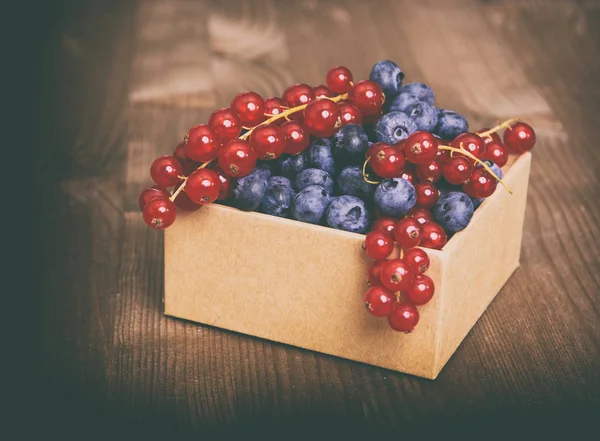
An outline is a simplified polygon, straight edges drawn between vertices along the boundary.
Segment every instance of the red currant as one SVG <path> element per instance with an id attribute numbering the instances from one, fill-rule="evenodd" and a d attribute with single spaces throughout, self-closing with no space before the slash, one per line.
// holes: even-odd
<path id="1" fill-rule="evenodd" d="M 407 264 L 409 268 L 413 273 L 418 274 L 422 274 L 426 272 L 430 265 L 430 260 L 427 254 L 423 249 L 419 248 L 413 248 L 406 250 L 403 259 Z"/>
<path id="2" fill-rule="evenodd" d="M 145 188 L 140 194 L 138 199 L 138 203 L 141 210 L 143 210 L 147 203 L 151 200 L 158 198 L 165 199 L 170 197 L 170 193 L 165 189 L 157 185 L 153 185 Z"/>
<path id="3" fill-rule="evenodd" d="M 247 176 L 255 167 L 257 158 L 255 153 L 247 142 L 243 140 L 236 139 L 231 141 L 221 148 L 218 158 L 218 164 L 225 173 L 236 178 Z"/>
<path id="4" fill-rule="evenodd" d="M 436 182 L 441 178 L 442 172 L 440 164 L 435 160 L 433 160 L 425 164 L 421 164 L 416 167 L 416 174 L 419 179 L 423 181 Z"/>
<path id="5" fill-rule="evenodd" d="M 284 102 L 281 98 L 276 97 L 272 97 L 264 100 L 264 111 L 267 118 L 278 115 L 282 114 L 287 108 Z"/>
<path id="6" fill-rule="evenodd" d="M 426 208 L 414 206 L 407 214 L 407 216 L 415 219 L 422 225 L 426 223 L 434 220 L 431 212 Z"/>
<path id="7" fill-rule="evenodd" d="M 375 115 L 379 113 L 385 100 L 385 97 L 380 86 L 375 82 L 368 80 L 362 80 L 352 86 L 349 92 L 349 100 L 353 102 L 358 108 L 362 112 L 363 116 Z"/>
<path id="8" fill-rule="evenodd" d="M 224 173 L 220 167 L 216 166 L 212 168 L 218 176 L 220 181 L 219 192 L 218 200 L 225 200 L 232 196 L 235 181 L 232 177 Z"/>
<path id="9" fill-rule="evenodd" d="M 182 140 L 176 147 L 174 151 L 172 156 L 173 156 L 179 161 L 182 166 L 183 172 L 184 175 L 188 175 L 198 167 L 198 164 L 191 159 L 187 153 L 186 142 Z"/>
<path id="10" fill-rule="evenodd" d="M 494 142 L 501 143 L 501 137 L 495 132 L 482 136 L 481 133 L 486 132 L 491 129 L 487 128 L 483 128 L 478 132 L 477 133 L 483 140 L 486 145 L 486 146 L 491 143 Z"/>
<path id="11" fill-rule="evenodd" d="M 484 157 L 485 151 L 485 143 L 481 137 L 474 133 L 464 133 L 457 136 L 452 142 L 451 146 L 456 148 L 463 149 L 469 152 L 474 156 L 480 159 Z"/>
<path id="12" fill-rule="evenodd" d="M 365 306 L 369 313 L 376 317 L 385 317 L 391 314 L 395 300 L 395 296 L 381 286 L 375 286 L 368 289 L 364 296 Z"/>
<path id="13" fill-rule="evenodd" d="M 365 154 L 366 159 L 367 158 L 371 158 L 381 149 L 389 146 L 389 144 L 387 144 L 380 142 L 375 142 L 377 143 L 372 143 L 368 148 Z"/>
<path id="14" fill-rule="evenodd" d="M 237 115 L 243 126 L 249 127 L 253 127 L 265 120 L 265 111 L 263 98 L 257 93 L 250 91 L 239 93 L 232 101 L 230 107 Z"/>
<path id="15" fill-rule="evenodd" d="M 206 204 L 214 202 L 217 198 L 219 196 L 220 182 L 219 176 L 212 170 L 211 170 L 205 168 L 194 171 L 188 178 L 186 184 L 186 190 L 187 194 L 192 201 L 201 204 Z"/>
<path id="16" fill-rule="evenodd" d="M 351 124 L 355 124 L 362 125 L 363 121 L 362 114 L 358 108 L 353 104 L 349 102 L 346 101 L 338 103 L 341 115 L 342 125 Z"/>
<path id="17" fill-rule="evenodd" d="M 369 267 L 367 273 L 368 282 L 370 287 L 378 286 L 382 285 L 380 277 L 381 273 L 381 269 L 383 264 L 386 260 L 375 260 Z"/>
<path id="18" fill-rule="evenodd" d="M 281 130 L 286 139 L 286 144 L 284 152 L 290 154 L 296 154 L 300 153 L 306 149 L 310 142 L 310 136 L 304 124 L 297 121 L 289 121 L 281 124 Z"/>
<path id="19" fill-rule="evenodd" d="M 422 225 L 414 218 L 407 217 L 398 221 L 394 230 L 394 237 L 399 246 L 404 249 L 409 249 L 418 246 L 422 237 Z"/>
<path id="20" fill-rule="evenodd" d="M 497 180 L 482 167 L 476 167 L 471 174 L 469 181 L 463 184 L 463 191 L 469 196 L 477 198 L 487 198 L 493 194 L 497 186 Z"/>
<path id="21" fill-rule="evenodd" d="M 332 68 L 327 72 L 326 77 L 327 86 L 328 86 L 330 90 L 336 93 L 341 94 L 349 92 L 352 86 L 353 78 L 352 74 L 349 69 L 343 66 L 337 66 Z"/>
<path id="22" fill-rule="evenodd" d="M 446 150 L 438 149 L 435 160 L 442 165 L 444 164 L 451 158 L 449 150 Z M 440 139 L 439 141 L 438 139 L 438 145 L 443 144 Z"/>
<path id="23" fill-rule="evenodd" d="M 421 207 L 430 208 L 434 206 L 437 201 L 439 197 L 439 191 L 436 186 L 432 183 L 428 182 L 423 182 L 415 185 L 416 197 L 416 205 Z"/>
<path id="24" fill-rule="evenodd" d="M 405 162 L 404 170 L 400 176 L 402 178 L 407 180 L 413 184 L 413 186 L 416 182 L 416 172 L 414 164 L 413 164 L 409 162 Z"/>
<path id="25" fill-rule="evenodd" d="M 452 185 L 459 185 L 469 179 L 473 169 L 471 161 L 463 156 L 457 154 L 444 164 L 442 170 L 444 178 Z"/>
<path id="26" fill-rule="evenodd" d="M 400 302 L 394 304 L 392 313 L 388 317 L 388 323 L 391 328 L 399 332 L 409 333 L 413 331 L 419 320 L 419 313 L 416 306 Z"/>
<path id="27" fill-rule="evenodd" d="M 198 204 L 191 200 L 185 191 L 181 191 L 177 196 L 174 201 L 177 208 L 186 211 L 195 211 L 202 207 L 202 205 Z"/>
<path id="28" fill-rule="evenodd" d="M 370 165 L 373 171 L 379 176 L 383 178 L 390 178 L 399 177 L 403 170 L 405 163 L 404 155 L 394 147 L 383 143 L 377 143 L 382 145 L 373 149 L 377 152 L 370 158 Z"/>
<path id="29" fill-rule="evenodd" d="M 209 119 L 208 125 L 218 136 L 222 145 L 229 141 L 236 138 L 240 135 L 242 128 L 242 124 L 238 116 L 229 108 L 222 108 L 214 111 L 211 115 Z"/>
<path id="30" fill-rule="evenodd" d="M 218 155 L 221 144 L 218 136 L 215 131 L 205 124 L 201 124 L 193 127 L 189 130 L 185 138 L 186 146 L 186 152 L 191 159 L 198 162 L 208 162 L 214 160 Z"/>
<path id="31" fill-rule="evenodd" d="M 151 176 L 155 183 L 162 187 L 171 187 L 177 185 L 180 180 L 179 176 L 183 174 L 183 170 L 179 161 L 175 157 L 166 155 L 156 158 L 153 162 L 150 169 Z"/>
<path id="32" fill-rule="evenodd" d="M 521 122 L 516 122 L 511 125 L 509 129 L 505 130 L 503 138 L 504 138 L 504 143 L 509 151 L 513 153 L 520 154 L 530 150 L 533 148 L 536 142 L 536 135 L 534 129 L 528 124 Z"/>
<path id="33" fill-rule="evenodd" d="M 414 305 L 424 305 L 430 301 L 434 294 L 435 288 L 433 280 L 429 276 L 422 274 L 418 274 L 410 288 L 404 292 L 404 298 L 410 303 Z"/>
<path id="34" fill-rule="evenodd" d="M 298 83 L 287 88 L 284 92 L 282 96 L 283 100 L 287 106 L 291 108 L 306 104 L 307 104 L 315 99 L 315 94 L 313 89 L 309 85 L 302 83 Z M 292 117 L 293 115 L 289 115 Z"/>
<path id="35" fill-rule="evenodd" d="M 447 236 L 443 228 L 435 222 L 431 221 L 422 225 L 423 235 L 420 245 L 422 247 L 434 249 L 442 249 L 447 242 Z"/>
<path id="36" fill-rule="evenodd" d="M 394 249 L 394 244 L 392 236 L 390 234 L 380 231 L 371 231 L 366 236 L 364 244 L 364 249 L 369 257 L 375 260 L 385 259 L 391 254 Z"/>
<path id="37" fill-rule="evenodd" d="M 323 97 L 328 97 L 333 98 L 336 94 L 330 90 L 327 86 L 323 85 L 319 85 L 314 87 L 313 88 L 316 100 L 317 99 L 319 99 Z"/>
<path id="38" fill-rule="evenodd" d="M 304 118 L 304 122 L 310 133 L 315 136 L 323 138 L 332 136 L 342 125 L 341 118 L 341 114 L 339 108 L 336 103 L 328 99 L 322 99 L 311 102 L 304 110 L 303 114 Z"/>
<path id="39" fill-rule="evenodd" d="M 486 152 L 484 156 L 484 160 L 488 160 L 493 162 L 500 167 L 503 167 L 508 161 L 508 152 L 504 145 L 500 142 L 489 142 L 486 147 Z"/>
<path id="40" fill-rule="evenodd" d="M 275 159 L 282 155 L 286 146 L 287 142 L 285 135 L 277 126 L 270 124 L 266 125 L 262 125 L 257 127 L 251 132 L 249 142 L 259 159 L 266 160 L 270 160 Z"/>
<path id="41" fill-rule="evenodd" d="M 417 131 L 408 136 L 408 137 L 403 144 L 403 149 L 407 160 L 414 164 L 425 164 L 435 159 L 438 151 L 438 143 L 436 138 L 431 133 L 424 131 Z"/>
<path id="42" fill-rule="evenodd" d="M 414 278 L 414 274 L 403 260 L 399 259 L 392 259 L 384 262 L 382 266 L 380 278 L 383 286 L 393 292 L 402 291 L 408 289 L 411 285 Z"/>
<path id="43" fill-rule="evenodd" d="M 370 231 L 381 231 L 385 233 L 393 234 L 395 227 L 397 221 L 393 218 L 389 217 L 379 217 L 373 224 Z"/>
<path id="44" fill-rule="evenodd" d="M 143 209 L 143 217 L 146 224 L 151 227 L 157 229 L 163 229 L 173 224 L 176 217 L 176 206 L 169 198 L 157 198 L 149 201 Z"/>

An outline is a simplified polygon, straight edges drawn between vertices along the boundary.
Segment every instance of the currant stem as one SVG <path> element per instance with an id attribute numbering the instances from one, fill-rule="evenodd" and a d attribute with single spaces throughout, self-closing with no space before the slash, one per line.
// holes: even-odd
<path id="1" fill-rule="evenodd" d="M 519 120 L 519 118 L 511 118 L 484 132 L 478 133 L 477 134 L 481 137 L 487 137 L 493 133 L 497 132 L 503 128 L 510 129 L 510 125 L 514 122 L 515 122 Z"/>
<path id="2" fill-rule="evenodd" d="M 369 155 L 365 161 L 363 165 L 362 172 L 363 178 L 365 181 L 366 182 L 370 184 L 378 184 L 382 181 L 373 181 L 369 180 L 369 175 L 370 174 L 366 173 L 366 167 L 371 158 Z"/>

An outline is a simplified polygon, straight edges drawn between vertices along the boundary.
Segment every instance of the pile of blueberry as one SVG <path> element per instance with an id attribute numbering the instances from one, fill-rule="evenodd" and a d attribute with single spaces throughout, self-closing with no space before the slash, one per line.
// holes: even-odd
<path id="1" fill-rule="evenodd" d="M 510 120 L 490 129 L 468 132 L 468 119 L 454 111 L 435 107 L 434 91 L 424 83 L 403 84 L 404 74 L 396 63 L 386 60 L 374 64 L 369 79 L 354 83 L 351 72 L 341 65 L 327 71 L 326 86 L 292 85 L 280 97 L 264 98 L 254 92 L 244 92 L 234 98 L 230 107 L 216 110 L 207 123 L 192 127 L 172 155 L 157 158 L 149 169 L 156 184 L 143 190 L 138 201 L 146 223 L 153 228 L 166 228 L 174 222 L 178 210 L 192 211 L 215 201 L 238 208 L 366 235 L 364 251 L 375 260 L 368 270 L 369 289 L 364 297 L 367 308 L 374 316 L 387 317 L 392 329 L 411 332 L 419 318 L 416 306 L 429 302 L 434 292 L 433 281 L 424 274 L 430 264 L 424 248 L 442 249 L 449 237 L 467 226 L 476 208 L 495 191 L 510 153 L 520 154 L 533 148 L 536 139 L 534 130 L 526 123 Z M 388 259 L 395 247 L 400 249 L 400 259 Z M 496 132 L 506 128 L 502 139 Z"/>

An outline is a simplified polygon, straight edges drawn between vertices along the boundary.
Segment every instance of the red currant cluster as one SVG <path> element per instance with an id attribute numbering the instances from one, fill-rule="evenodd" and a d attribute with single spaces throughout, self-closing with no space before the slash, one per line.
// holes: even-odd
<path id="1" fill-rule="evenodd" d="M 346 124 L 361 124 L 365 121 L 376 119 L 380 114 L 385 98 L 380 86 L 373 81 L 365 80 L 354 83 L 352 74 L 346 67 L 338 66 L 329 70 L 326 77 L 327 86 L 321 85 L 314 87 L 304 84 L 296 84 L 286 89 L 281 98 L 275 97 L 264 99 L 255 92 L 243 92 L 233 99 L 229 108 L 218 109 L 212 113 L 207 124 L 202 124 L 192 127 L 172 155 L 157 157 L 150 167 L 150 174 L 156 185 L 144 189 L 139 198 L 139 205 L 146 223 L 155 229 L 163 229 L 171 225 L 175 220 L 177 209 L 192 211 L 212 202 L 230 198 L 235 179 L 248 175 L 256 166 L 257 159 L 266 160 L 276 159 L 284 153 L 299 154 L 308 147 L 311 135 L 318 137 L 330 137 Z M 175 189 L 171 194 L 169 188 Z"/>

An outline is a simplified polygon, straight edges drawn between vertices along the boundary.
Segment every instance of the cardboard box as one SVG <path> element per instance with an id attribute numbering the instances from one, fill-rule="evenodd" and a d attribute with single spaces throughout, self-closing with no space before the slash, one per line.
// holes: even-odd
<path id="1" fill-rule="evenodd" d="M 434 379 L 492 300 L 518 266 L 526 201 L 531 155 L 527 153 L 515 159 L 504 168 L 506 184 L 515 192 L 511 195 L 501 187 L 477 209 L 469 226 L 450 240 L 442 251 L 427 250 L 432 264 L 427 273 L 435 282 L 436 292 L 429 304 L 419 307 L 420 321 L 412 334 L 397 333 L 388 327 L 386 320 L 373 317 L 365 311 L 363 296 L 366 289 L 366 269 L 370 261 L 361 248 L 362 235 L 217 205 L 207 206 L 196 212 L 180 214 L 177 221 L 165 233 L 165 314 L 234 331 L 423 377 Z"/>

